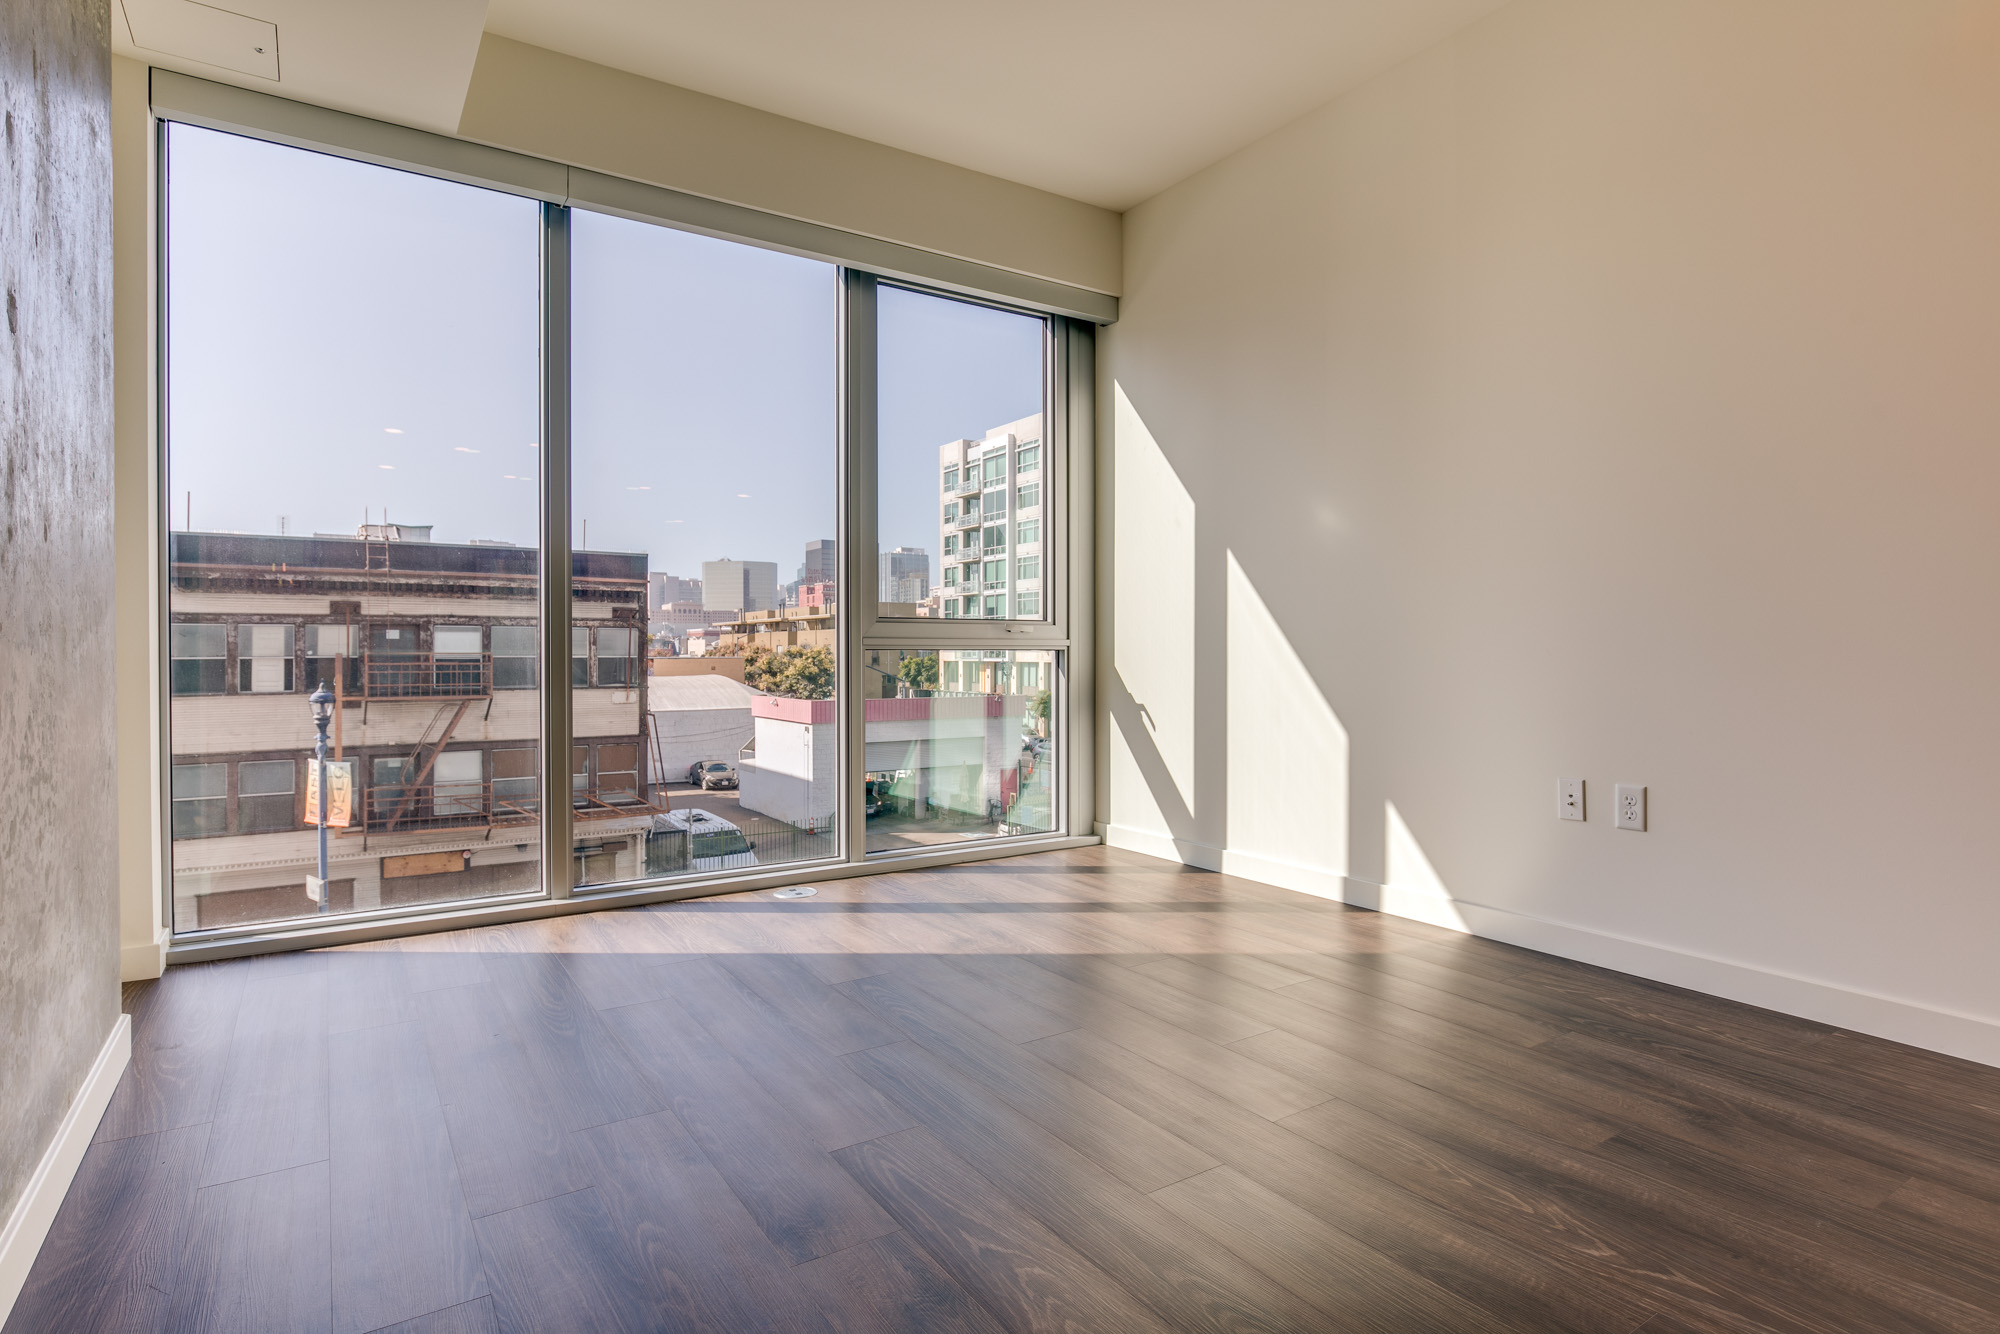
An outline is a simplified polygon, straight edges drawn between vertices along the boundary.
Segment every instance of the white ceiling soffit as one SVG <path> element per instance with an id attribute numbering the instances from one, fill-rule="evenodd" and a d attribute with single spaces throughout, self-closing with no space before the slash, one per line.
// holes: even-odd
<path id="1" fill-rule="evenodd" d="M 113 43 L 114 53 L 154 65 L 296 100 L 444 133 L 455 133 L 484 26 L 487 0 L 226 0 L 226 7 L 187 0 L 114 0 Z"/>
<path id="2" fill-rule="evenodd" d="M 842 0 L 490 0 L 486 27 L 494 33 L 1121 211 L 1500 7 L 1506 0 L 1014 0 Z"/>

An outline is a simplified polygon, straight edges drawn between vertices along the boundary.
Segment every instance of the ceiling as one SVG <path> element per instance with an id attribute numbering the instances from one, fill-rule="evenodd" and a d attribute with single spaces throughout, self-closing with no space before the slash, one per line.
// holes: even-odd
<path id="1" fill-rule="evenodd" d="M 498 34 L 1121 211 L 1494 10 L 1505 0 L 848 0 L 490 0 L 486 27 Z"/>
<path id="2" fill-rule="evenodd" d="M 482 30 L 1114 209 L 1125 209 L 1501 6 L 1506 0 L 987 0 L 519 0 L 229 0 L 227 9 L 190 0 L 116 0 L 114 50 L 169 68 L 429 129 L 455 131 Z"/>

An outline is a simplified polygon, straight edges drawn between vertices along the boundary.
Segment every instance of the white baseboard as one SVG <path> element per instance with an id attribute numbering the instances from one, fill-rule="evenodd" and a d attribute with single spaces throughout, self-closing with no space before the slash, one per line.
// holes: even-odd
<path id="1" fill-rule="evenodd" d="M 131 1017 L 120 1014 L 89 1072 L 0 1233 L 0 1324 L 4 1324 L 19 1294 L 131 1056 Z"/>
<path id="2" fill-rule="evenodd" d="M 120 982 L 156 979 L 163 976 L 167 949 L 172 934 L 163 929 L 152 942 L 122 946 Z"/>
<path id="3" fill-rule="evenodd" d="M 1310 868 L 1296 867 L 1147 831 L 1106 824 L 1100 830 L 1109 845 L 1392 914 L 1993 1066 L 2000 1067 L 2000 1021 L 1812 979 L 1489 906 L 1377 884 Z"/>

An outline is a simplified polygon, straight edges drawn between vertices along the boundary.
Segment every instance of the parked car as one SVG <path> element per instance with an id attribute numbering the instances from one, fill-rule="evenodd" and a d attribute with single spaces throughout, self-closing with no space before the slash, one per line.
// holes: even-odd
<path id="1" fill-rule="evenodd" d="M 663 836 L 686 835 L 687 855 L 693 871 L 707 872 L 748 868 L 758 866 L 753 843 L 746 838 L 737 825 L 710 812 L 697 809 L 681 809 L 658 815 L 653 818 L 649 846 L 660 841 Z"/>
<path id="2" fill-rule="evenodd" d="M 734 766 L 722 761 L 696 762 L 690 766 L 687 779 L 689 783 L 705 790 L 724 788 L 734 788 L 738 786 L 738 774 Z"/>

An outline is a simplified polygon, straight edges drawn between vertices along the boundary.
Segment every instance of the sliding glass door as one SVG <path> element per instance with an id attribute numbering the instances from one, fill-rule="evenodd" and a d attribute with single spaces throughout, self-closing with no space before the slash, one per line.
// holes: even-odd
<path id="1" fill-rule="evenodd" d="M 1072 329 L 1061 318 L 915 287 L 778 250 L 185 124 L 162 123 L 163 730 L 170 761 L 164 812 L 175 932 L 185 938 L 528 899 L 739 883 L 1065 831 L 1070 457 L 1062 370 Z"/>

